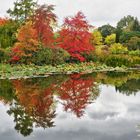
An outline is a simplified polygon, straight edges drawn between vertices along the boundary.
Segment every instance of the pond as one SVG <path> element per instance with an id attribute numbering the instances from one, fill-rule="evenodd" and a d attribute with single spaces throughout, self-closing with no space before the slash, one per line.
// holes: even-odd
<path id="1" fill-rule="evenodd" d="M 135 140 L 139 140 L 140 130 L 140 73 L 138 72 L 120 73 L 122 72 L 104 72 L 102 73 L 94 73 L 85 75 L 81 74 L 63 75 L 56 75 L 45 77 L 41 77 L 29 79 L 0 80 L 0 140 L 70 140 Z"/>

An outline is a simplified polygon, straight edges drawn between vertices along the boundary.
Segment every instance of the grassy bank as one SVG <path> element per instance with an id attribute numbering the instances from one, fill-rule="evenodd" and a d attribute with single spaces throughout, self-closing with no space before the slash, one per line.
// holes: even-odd
<path id="1" fill-rule="evenodd" d="M 124 72 L 130 70 L 132 70 L 126 67 L 114 67 L 116 68 L 106 66 L 106 65 L 97 64 L 93 63 L 80 63 L 78 64 L 66 64 L 54 66 L 48 65 L 43 66 L 29 65 L 16 65 L 0 64 L 0 79 L 2 79 L 9 78 L 7 79 L 23 78 L 39 76 L 45 76 L 53 74 L 64 74 L 81 73 L 90 73 L 100 71 L 98 72 L 105 71 L 119 71 Z"/>

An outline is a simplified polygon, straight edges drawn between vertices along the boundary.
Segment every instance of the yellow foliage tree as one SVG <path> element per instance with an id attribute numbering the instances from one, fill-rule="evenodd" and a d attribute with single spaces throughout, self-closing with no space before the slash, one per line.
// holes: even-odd
<path id="1" fill-rule="evenodd" d="M 110 45 L 115 43 L 116 39 L 116 34 L 110 34 L 112 35 L 108 35 L 105 39 L 105 43 L 110 46 Z"/>
<path id="2" fill-rule="evenodd" d="M 102 45 L 103 43 L 103 38 L 100 32 L 101 31 L 95 30 L 92 34 L 92 44 L 95 45 Z"/>

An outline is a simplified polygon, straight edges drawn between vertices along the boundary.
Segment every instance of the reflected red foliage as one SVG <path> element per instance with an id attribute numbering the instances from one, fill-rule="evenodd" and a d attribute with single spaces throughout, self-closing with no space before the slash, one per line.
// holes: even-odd
<path id="1" fill-rule="evenodd" d="M 54 94 L 58 96 L 58 97 L 62 102 L 65 111 L 70 111 L 74 113 L 78 117 L 80 117 L 84 115 L 84 111 L 88 104 L 89 104 L 94 100 L 95 100 L 98 95 L 99 95 L 97 90 L 97 93 L 95 89 L 96 85 L 94 83 L 94 79 L 90 76 L 83 76 L 79 74 L 73 74 L 65 81 L 61 83 L 57 84 L 56 80 L 49 84 L 46 88 L 42 88 L 39 84 L 29 80 L 14 80 L 13 83 L 14 86 L 16 91 L 17 98 L 20 104 L 25 107 L 26 112 L 35 118 L 36 122 L 40 122 L 43 124 L 41 121 L 42 118 L 48 118 L 51 120 L 55 115 L 53 110 L 52 107 L 55 101 L 54 98 Z"/>
<path id="2" fill-rule="evenodd" d="M 81 78 L 79 74 L 75 74 L 70 76 L 72 77 L 67 81 L 62 84 L 59 90 L 59 95 L 60 99 L 64 101 L 64 108 L 67 112 L 69 110 L 75 113 L 77 117 L 81 117 L 84 113 L 84 110 L 89 103 L 90 103 L 90 99 L 92 88 L 94 85 L 93 81 L 94 82 L 92 78 Z"/>

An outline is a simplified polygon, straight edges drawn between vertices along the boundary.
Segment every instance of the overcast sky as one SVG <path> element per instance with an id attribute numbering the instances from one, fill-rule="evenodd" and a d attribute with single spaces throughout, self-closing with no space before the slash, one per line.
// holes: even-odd
<path id="1" fill-rule="evenodd" d="M 82 11 L 85 15 L 90 23 L 95 26 L 99 26 L 104 24 L 108 24 L 108 23 L 112 25 L 116 25 L 117 21 L 124 16 L 128 15 L 132 15 L 138 17 L 139 20 L 140 18 L 140 0 L 39 0 L 37 1 L 41 4 L 47 3 L 48 4 L 52 4 L 56 5 L 55 10 L 56 13 L 59 19 L 59 23 L 62 23 L 64 17 L 73 15 L 78 11 Z M 13 2 L 16 0 L 0 0 L 0 16 L 4 16 L 6 15 L 6 11 L 8 8 L 13 6 Z"/>

